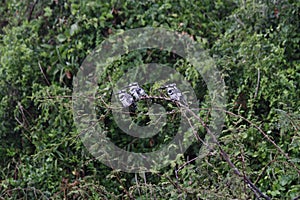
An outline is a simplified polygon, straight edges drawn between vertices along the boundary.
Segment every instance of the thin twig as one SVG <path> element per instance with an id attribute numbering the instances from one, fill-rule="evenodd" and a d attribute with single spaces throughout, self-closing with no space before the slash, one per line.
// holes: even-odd
<path id="1" fill-rule="evenodd" d="M 175 169 L 175 173 L 178 179 L 178 172 L 185 167 L 185 166 L 198 159 L 198 157 L 196 157 L 186 162 L 182 165 L 176 170 Z"/>
<path id="2" fill-rule="evenodd" d="M 257 97 L 260 85 L 260 70 L 258 67 L 257 78 L 257 83 L 255 92 L 254 97 L 255 100 Z"/>
<path id="3" fill-rule="evenodd" d="M 41 66 L 40 62 L 38 62 L 39 67 L 41 72 L 42 73 L 44 78 L 46 81 L 49 87 L 51 85 L 46 76 Z"/>
<path id="4" fill-rule="evenodd" d="M 276 162 L 276 158 L 274 159 L 273 159 L 267 163 L 261 171 L 261 173 L 259 174 L 254 182 L 254 184 L 258 183 L 258 182 L 261 178 L 264 173 L 265 173 L 268 168 L 268 166 L 272 164 L 274 162 Z"/>

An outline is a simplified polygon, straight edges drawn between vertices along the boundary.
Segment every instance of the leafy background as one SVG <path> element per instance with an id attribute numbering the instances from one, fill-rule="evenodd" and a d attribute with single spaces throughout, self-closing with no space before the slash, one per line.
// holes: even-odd
<path id="1" fill-rule="evenodd" d="M 214 1 L 178 0 L 150 0 L 142 1 L 102 0 L 86 1 L 76 0 L 28 1 L 2 0 L 0 4 L 0 117 L 1 162 L 0 167 L 0 199 L 183 199 L 253 199 L 257 196 L 245 182 L 245 174 L 262 193 L 273 199 L 297 199 L 300 195 L 300 134 L 299 130 L 300 102 L 299 98 L 300 70 L 300 32 L 300 2 L 295 0 L 260 1 L 256 0 L 218 0 Z M 130 174 L 110 169 L 89 154 L 80 140 L 73 120 L 72 103 L 72 81 L 85 57 L 99 44 L 117 31 L 147 26 L 167 28 L 188 35 L 203 45 L 215 60 L 218 68 L 222 72 L 227 88 L 226 122 L 219 140 L 221 147 L 229 156 L 233 164 L 243 173 L 238 177 L 218 149 L 205 159 L 190 162 L 196 156 L 201 143 L 196 143 L 170 165 L 159 172 L 140 174 Z M 173 55 L 150 49 L 151 55 L 146 51 L 134 52 L 125 56 L 112 66 L 108 67 L 104 79 L 99 81 L 99 92 L 107 91 L 111 86 L 104 82 L 109 76 L 115 81 L 134 64 L 144 63 L 153 61 L 170 64 L 189 80 L 199 98 L 203 100 L 201 108 L 209 108 L 207 93 L 202 81 L 191 65 Z M 168 130 L 164 136 L 143 141 L 140 145 L 129 145 L 127 136 L 120 137 L 120 132 L 111 121 L 109 110 L 100 104 L 98 112 L 106 116 L 105 120 L 110 125 L 110 137 L 127 148 L 139 152 L 168 140 Z M 171 124 L 166 129 L 175 130 L 175 126 Z M 205 131 L 201 128 L 198 134 L 202 137 Z M 210 115 L 203 111 L 202 115 Z"/>

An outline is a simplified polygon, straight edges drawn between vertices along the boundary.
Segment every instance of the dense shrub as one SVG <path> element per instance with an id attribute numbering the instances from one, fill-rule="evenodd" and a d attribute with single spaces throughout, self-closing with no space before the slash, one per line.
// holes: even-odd
<path id="1" fill-rule="evenodd" d="M 72 81 L 85 57 L 99 44 L 117 31 L 147 26 L 162 27 L 188 34 L 206 48 L 214 59 L 226 82 L 228 100 L 225 126 L 219 139 L 222 150 L 226 151 L 235 166 L 247 176 L 265 194 L 274 199 L 295 198 L 300 195 L 299 161 L 300 145 L 299 126 L 300 102 L 299 98 L 300 62 L 299 42 L 300 38 L 299 29 L 300 25 L 299 12 L 300 3 L 296 1 L 241 1 L 237 0 L 215 1 L 169 1 L 113 1 L 102 0 L 86 1 L 17 1 L 11 0 L 0 3 L 0 58 L 0 137 L 1 141 L 0 156 L 2 160 L 0 164 L 0 198 L 25 199 L 41 198 L 92 199 L 200 199 L 218 199 L 229 198 L 248 199 L 256 197 L 243 177 L 239 177 L 217 149 L 206 158 L 192 162 L 187 162 L 197 154 L 200 143 L 192 145 L 184 155 L 178 155 L 178 159 L 169 166 L 158 172 L 142 174 L 129 174 L 112 170 L 101 163 L 89 154 L 82 144 L 73 121 L 72 104 Z M 151 49 L 129 53 L 105 69 L 105 74 L 99 82 L 99 92 L 109 90 L 112 85 L 106 83 L 109 77 L 114 84 L 128 69 L 137 64 L 154 62 L 168 64 L 184 75 L 194 88 L 203 109 L 200 115 L 210 115 L 204 108 L 210 107 L 203 81 L 191 65 L 185 60 L 170 53 Z M 99 102 L 97 110 L 99 116 L 103 115 L 110 130 L 110 138 L 122 146 L 137 152 L 143 152 L 148 148 L 160 148 L 160 144 L 169 140 L 173 136 L 167 134 L 142 141 L 139 145 L 128 145 L 129 138 L 113 123 L 109 109 Z M 169 125 L 166 130 L 176 130 L 175 125 Z M 206 133 L 202 127 L 199 132 L 200 138 Z M 137 118 L 137 123 L 143 123 L 143 119 Z"/>

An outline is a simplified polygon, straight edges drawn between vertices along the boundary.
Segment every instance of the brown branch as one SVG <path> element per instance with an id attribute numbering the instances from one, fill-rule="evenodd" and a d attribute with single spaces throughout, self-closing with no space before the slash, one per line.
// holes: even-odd
<path id="1" fill-rule="evenodd" d="M 178 179 L 178 172 L 185 167 L 185 166 L 198 159 L 198 157 L 196 157 L 186 162 L 182 165 L 176 170 L 175 171 L 176 178 Z"/>

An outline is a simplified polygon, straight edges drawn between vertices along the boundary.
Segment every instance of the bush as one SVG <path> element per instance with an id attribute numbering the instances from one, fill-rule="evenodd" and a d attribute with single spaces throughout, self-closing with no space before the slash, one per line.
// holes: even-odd
<path id="1" fill-rule="evenodd" d="M 0 136 L 2 145 L 0 149 L 1 164 L 0 185 L 0 197 L 7 199 L 40 198 L 91 199 L 178 199 L 255 198 L 254 187 L 248 187 L 245 175 L 250 178 L 253 184 L 272 199 L 295 198 L 300 195 L 299 174 L 299 106 L 300 55 L 299 48 L 299 1 L 286 1 L 270 2 L 229 0 L 223 1 L 150 1 L 73 1 L 18 1 L 1 1 L 0 32 Z M 201 142 L 192 145 L 184 155 L 178 155 L 178 159 L 159 172 L 140 174 L 128 174 L 108 168 L 89 154 L 79 138 L 79 133 L 73 121 L 72 100 L 72 81 L 85 57 L 100 43 L 118 31 L 147 26 L 168 28 L 189 36 L 203 45 L 214 59 L 226 82 L 228 102 L 226 112 L 226 122 L 219 140 L 220 146 L 203 159 L 193 160 L 198 153 Z M 127 53 L 119 60 L 106 68 L 105 73 L 99 83 L 99 93 L 107 92 L 107 101 L 110 97 L 109 90 L 123 74 L 137 64 L 156 62 L 171 66 L 186 77 L 193 87 L 197 96 L 201 101 L 201 108 L 200 116 L 209 119 L 209 97 L 204 82 L 191 64 L 185 60 L 168 52 L 150 49 Z M 99 101 L 97 107 L 97 114 L 102 117 L 110 131 L 109 137 L 117 144 L 133 151 L 142 152 L 158 149 L 173 136 L 170 132 L 178 128 L 175 123 L 166 125 L 164 134 L 135 143 L 118 128 L 111 116 L 111 110 Z M 242 174 L 239 178 L 227 159 L 228 157 Z M 136 116 L 136 122 L 143 125 L 148 121 L 142 116 Z M 204 126 L 197 132 L 202 139 L 205 131 Z M 167 109 L 174 110 L 174 105 L 166 104 Z M 141 103 L 138 107 L 142 110 L 145 105 Z M 224 156 L 223 150 L 229 157 Z M 156 94 L 150 90 L 150 94 Z"/>

